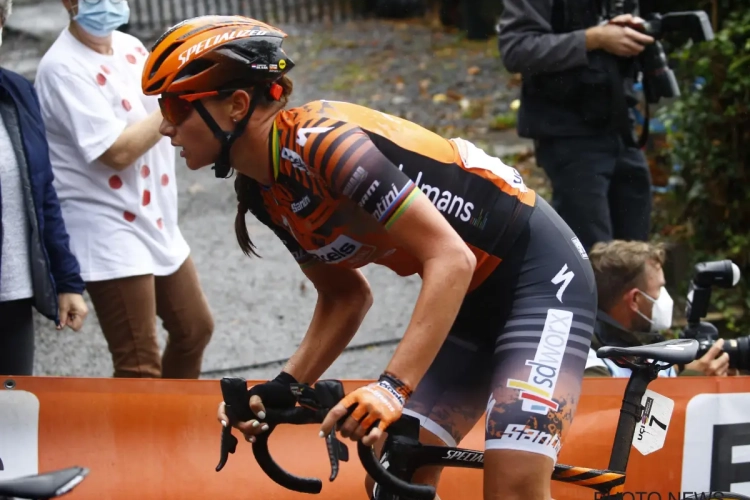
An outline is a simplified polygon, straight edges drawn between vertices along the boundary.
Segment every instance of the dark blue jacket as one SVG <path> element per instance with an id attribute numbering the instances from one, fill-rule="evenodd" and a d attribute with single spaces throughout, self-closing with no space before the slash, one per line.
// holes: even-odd
<path id="1" fill-rule="evenodd" d="M 59 202 L 53 184 L 53 176 L 45 130 L 36 93 L 31 82 L 20 75 L 0 68 L 0 111 L 13 145 L 22 175 L 26 209 L 35 216 L 31 218 L 31 246 L 30 251 L 34 292 L 34 306 L 43 315 L 59 324 L 58 293 L 83 293 L 85 286 L 80 274 L 79 264 L 69 247 L 69 239 L 62 216 Z"/>

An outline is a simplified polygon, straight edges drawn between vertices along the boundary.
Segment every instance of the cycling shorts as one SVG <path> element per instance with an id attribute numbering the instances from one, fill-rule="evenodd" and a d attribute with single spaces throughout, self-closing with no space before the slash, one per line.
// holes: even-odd
<path id="1" fill-rule="evenodd" d="M 539 198 L 527 226 L 511 249 L 508 256 L 481 286 L 467 295 L 449 336 L 404 409 L 404 413 L 419 418 L 423 428 L 440 438 L 446 445 L 455 447 L 485 413 L 485 450 L 508 449 L 544 454 L 556 462 L 563 438 L 572 421 L 580 394 L 583 375 L 595 322 L 597 300 L 594 276 L 586 252 L 570 229 L 544 199 Z"/>

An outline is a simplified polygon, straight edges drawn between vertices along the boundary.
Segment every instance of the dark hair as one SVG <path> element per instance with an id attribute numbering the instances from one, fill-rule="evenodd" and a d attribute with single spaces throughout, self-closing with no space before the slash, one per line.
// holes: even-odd
<path id="1" fill-rule="evenodd" d="M 260 255 L 255 251 L 255 247 L 250 238 L 245 219 L 245 214 L 261 202 L 259 186 L 257 182 L 251 178 L 242 174 L 237 173 L 235 180 L 235 190 L 237 197 L 237 212 L 235 220 L 235 232 L 238 243 L 244 254 L 248 256 L 254 255 L 260 258 Z M 283 90 L 280 102 L 286 105 L 293 90 L 293 83 L 288 77 L 284 76 L 275 83 L 280 85 Z M 264 104 L 271 104 L 272 102 L 264 97 Z"/>
<path id="2" fill-rule="evenodd" d="M 258 203 L 259 199 L 259 191 L 256 181 L 248 177 L 243 174 L 237 173 L 235 180 L 235 190 L 237 197 L 237 212 L 235 220 L 235 232 L 238 243 L 244 254 L 248 256 L 254 255 L 260 258 L 260 255 L 255 251 L 255 247 L 250 238 L 245 219 L 245 214 L 250 210 L 254 203 Z"/>

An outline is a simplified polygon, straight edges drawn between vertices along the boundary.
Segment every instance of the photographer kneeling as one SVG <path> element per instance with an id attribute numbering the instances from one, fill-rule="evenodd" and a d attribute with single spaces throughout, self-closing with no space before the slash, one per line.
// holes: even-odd
<path id="1" fill-rule="evenodd" d="M 584 376 L 595 376 L 630 377 L 630 369 L 620 367 L 610 360 L 597 358 L 596 350 L 604 345 L 625 346 L 642 345 L 667 340 L 659 333 L 671 327 L 673 302 L 664 286 L 665 280 L 662 267 L 665 260 L 665 251 L 662 245 L 635 241 L 617 240 L 594 245 L 589 255 L 594 270 L 598 293 L 599 309 Z M 671 377 L 688 375 L 711 376 L 726 376 L 729 368 L 729 354 L 722 352 L 724 340 L 719 338 L 704 356 L 682 367 L 675 366 L 660 372 L 658 376 Z"/>

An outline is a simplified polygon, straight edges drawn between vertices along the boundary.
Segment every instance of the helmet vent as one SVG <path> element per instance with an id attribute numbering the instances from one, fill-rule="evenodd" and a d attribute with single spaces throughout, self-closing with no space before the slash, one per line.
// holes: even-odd
<path id="1" fill-rule="evenodd" d="M 153 45 L 151 51 L 153 52 L 160 43 L 176 30 L 182 26 L 190 22 L 193 19 L 187 19 L 173 26 L 163 34 L 159 37 Z"/>
<path id="2" fill-rule="evenodd" d="M 148 92 L 154 92 L 158 90 L 163 84 L 166 78 L 162 78 L 150 86 L 145 90 Z"/>
<path id="3" fill-rule="evenodd" d="M 170 55 L 178 48 L 183 44 L 181 43 L 173 43 L 170 47 L 163 51 L 157 59 L 152 66 L 152 69 L 150 73 L 149 78 L 153 78 L 160 68 L 162 64 L 166 59 Z"/>
<path id="4" fill-rule="evenodd" d="M 177 81 L 197 75 L 207 70 L 216 64 L 210 60 L 204 59 L 196 59 L 190 63 L 183 69 L 177 74 L 174 81 Z"/>

